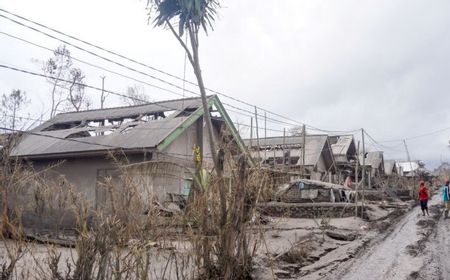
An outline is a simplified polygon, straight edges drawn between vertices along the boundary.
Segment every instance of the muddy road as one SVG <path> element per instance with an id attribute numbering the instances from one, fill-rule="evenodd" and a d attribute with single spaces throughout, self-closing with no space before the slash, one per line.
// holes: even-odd
<path id="1" fill-rule="evenodd" d="M 353 259 L 341 265 L 339 269 L 327 277 L 325 279 L 373 280 L 380 279 L 384 280 L 391 279 L 450 279 L 450 219 L 444 219 L 441 214 L 441 201 L 440 196 L 435 195 L 429 203 L 430 213 L 430 217 L 423 217 L 421 212 L 420 207 L 416 207 L 403 217 L 387 234 L 381 235 L 375 239 L 371 246 L 361 251 L 361 253 Z"/>

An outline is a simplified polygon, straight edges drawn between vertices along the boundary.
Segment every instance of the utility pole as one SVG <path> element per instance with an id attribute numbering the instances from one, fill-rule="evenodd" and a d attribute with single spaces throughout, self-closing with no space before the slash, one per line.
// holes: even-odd
<path id="1" fill-rule="evenodd" d="M 412 174 L 413 183 L 412 190 L 414 193 L 413 192 L 412 196 L 413 198 L 416 192 L 415 191 L 416 184 L 415 186 L 415 170 L 413 168 L 411 160 L 410 155 L 407 144 L 405 138 L 403 141 L 405 148 L 406 153 L 408 162 L 409 162 Z"/>
<path id="2" fill-rule="evenodd" d="M 260 159 L 259 163 L 259 167 L 261 167 L 261 158 L 260 147 L 259 134 L 258 117 L 257 108 L 255 105 L 255 119 L 256 135 L 257 146 L 258 154 L 258 158 Z"/>
<path id="3" fill-rule="evenodd" d="M 104 88 L 104 82 L 106 77 L 104 76 L 100 76 L 100 77 L 102 80 L 102 84 L 101 99 L 101 109 L 105 108 L 104 107 L 104 103 L 107 96 L 105 95 Z"/>
<path id="4" fill-rule="evenodd" d="M 264 154 L 264 158 L 266 161 L 267 157 L 267 113 L 265 110 L 264 115 L 264 136 L 265 142 L 266 144 L 265 143 Z"/>
<path id="5" fill-rule="evenodd" d="M 361 129 L 362 137 L 362 146 L 363 154 L 362 173 L 362 181 L 361 179 L 362 187 L 362 206 L 361 217 L 363 217 L 364 209 L 365 205 L 365 178 L 366 172 L 365 159 L 366 152 L 365 151 L 365 140 L 364 135 L 365 133 L 363 128 Z"/>
<path id="6" fill-rule="evenodd" d="M 283 163 L 282 169 L 285 170 L 286 170 L 286 169 L 285 162 L 286 164 L 285 157 L 285 142 L 286 132 L 286 128 L 283 128 L 283 141 L 282 143 Z M 274 157 L 275 162 L 276 161 L 276 157 Z"/>
<path id="7" fill-rule="evenodd" d="M 305 169 L 306 145 L 306 127 L 304 123 L 302 126 L 302 147 L 303 145 L 302 150 L 303 150 L 302 155 L 302 169 L 301 174 L 303 179 L 304 177 Z"/>
<path id="8" fill-rule="evenodd" d="M 355 185 L 356 183 L 355 190 L 355 217 L 359 216 L 358 215 L 358 207 L 357 203 L 358 197 L 358 193 L 359 185 L 358 187 L 359 181 L 359 164 L 360 146 L 360 141 L 358 141 L 357 146 L 357 158 L 355 170 Z"/>
<path id="9" fill-rule="evenodd" d="M 253 117 L 250 117 L 250 149 L 254 148 L 253 147 L 253 142 L 252 144 L 253 140 Z"/>

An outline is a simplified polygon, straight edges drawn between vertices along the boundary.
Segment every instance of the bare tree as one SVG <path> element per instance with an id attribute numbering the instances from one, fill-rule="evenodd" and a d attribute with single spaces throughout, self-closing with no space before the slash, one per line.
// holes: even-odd
<path id="1" fill-rule="evenodd" d="M 291 127 L 288 131 L 288 134 L 292 136 L 303 136 L 304 130 L 303 132 L 303 127 L 301 126 L 295 126 Z"/>
<path id="2" fill-rule="evenodd" d="M 1 203 L 0 226 L 0 234 L 4 234 L 7 229 L 8 221 L 8 189 L 18 180 L 20 172 L 20 167 L 17 161 L 10 160 L 9 154 L 16 142 L 16 140 L 18 134 L 14 132 L 21 123 L 22 119 L 18 115 L 29 102 L 25 92 L 18 89 L 15 89 L 9 95 L 3 94 L 1 98 L 1 102 L 2 106 L 0 110 L 2 117 L 2 122 L 5 128 L 13 132 L 5 134 L 0 137 L 0 189 Z"/>
<path id="3" fill-rule="evenodd" d="M 69 103 L 76 111 L 80 111 L 81 107 L 84 105 L 89 108 L 89 101 L 85 95 L 85 86 L 83 83 L 85 76 L 82 71 L 78 68 L 72 68 L 69 72 L 70 83 L 68 89 L 68 94 L 67 99 Z"/>
<path id="4" fill-rule="evenodd" d="M 2 122 L 4 126 L 13 130 L 14 131 L 21 122 L 21 118 L 18 117 L 18 114 L 29 101 L 26 95 L 26 92 L 20 90 L 20 89 L 13 90 L 9 95 L 3 94 L 1 100 L 2 107 L 0 110 L 2 117 Z"/>
<path id="5" fill-rule="evenodd" d="M 129 106 L 140 105 L 148 103 L 151 101 L 149 97 L 145 92 L 144 88 L 137 85 L 135 85 L 131 87 L 127 87 L 126 92 L 123 97 L 122 95 L 121 99 L 123 103 Z"/>
<path id="6" fill-rule="evenodd" d="M 73 67 L 73 64 L 70 52 L 64 44 L 54 50 L 52 57 L 45 61 L 42 70 L 47 77 L 47 81 L 51 84 L 51 104 L 50 117 L 54 117 L 59 110 L 73 110 L 78 111 L 84 107 L 88 109 L 90 102 L 85 93 L 85 85 L 84 87 L 85 76 L 80 68 Z"/>

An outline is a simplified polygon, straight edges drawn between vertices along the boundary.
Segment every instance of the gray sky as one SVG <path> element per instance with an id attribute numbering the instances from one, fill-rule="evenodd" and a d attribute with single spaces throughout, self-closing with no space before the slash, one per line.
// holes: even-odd
<path id="1" fill-rule="evenodd" d="M 213 32 L 201 38 L 201 62 L 207 87 L 211 88 L 307 124 L 327 130 L 351 130 L 363 128 L 378 141 L 402 139 L 433 132 L 450 126 L 450 111 L 446 108 L 450 101 L 450 55 L 450 1 L 396 0 L 362 1 L 358 0 L 323 1 L 319 0 L 231 0 L 222 2 L 223 6 Z M 91 42 L 126 55 L 175 75 L 183 76 L 184 56 L 183 51 L 169 31 L 147 26 L 146 1 L 128 0 L 80 0 L 76 1 L 56 0 L 2 0 L 0 7 Z M 16 88 L 24 89 L 32 101 L 24 114 L 30 113 L 33 118 L 49 109 L 49 86 L 43 79 L 0 69 L 0 93 L 7 93 Z M 40 72 L 40 65 L 31 59 L 46 60 L 51 53 L 9 38 L 0 33 L 0 63 Z M 411 156 L 425 161 L 429 167 L 435 167 L 441 160 L 450 160 L 448 145 L 450 134 L 450 129 L 424 137 L 408 140 Z M 120 93 L 136 82 L 78 63 L 86 73 L 88 84 L 101 86 L 100 75 L 106 75 L 106 88 Z M 61 43 L 0 18 L 0 31 L 9 33 L 53 49 Z M 166 88 L 169 86 L 103 61 L 70 47 L 73 56 Z M 386 147 L 375 146 L 367 139 L 367 145 L 373 150 L 384 150 L 388 158 L 405 159 L 406 155 L 401 142 L 382 142 Z M 147 94 L 154 100 L 177 98 L 181 96 L 143 85 Z M 138 69 L 181 85 L 180 82 L 150 70 L 134 65 Z M 249 124 L 249 117 L 232 113 L 233 120 Z M 95 107 L 99 107 L 99 92 L 89 91 Z M 222 97 L 222 101 L 252 111 L 252 108 Z M 288 125 L 268 123 L 268 128 L 280 131 Z M 119 99 L 111 97 L 108 101 L 109 106 L 120 105 Z M 188 64 L 187 79 L 195 80 Z M 269 135 L 281 134 L 270 130 Z M 183 94 L 179 89 L 173 88 L 179 94 Z"/>

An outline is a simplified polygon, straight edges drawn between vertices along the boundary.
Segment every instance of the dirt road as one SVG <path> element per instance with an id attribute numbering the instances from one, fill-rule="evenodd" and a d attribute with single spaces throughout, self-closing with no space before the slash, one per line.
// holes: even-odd
<path id="1" fill-rule="evenodd" d="M 440 205 L 441 201 L 439 196 L 434 196 L 430 203 L 430 217 L 423 217 L 421 212 L 420 207 L 416 207 L 395 225 L 392 231 L 384 237 L 380 236 L 373 246 L 363 251 L 361 255 L 357 256 L 351 261 L 345 264 L 337 271 L 333 275 L 329 275 L 326 279 L 372 280 L 381 279 L 385 280 L 390 279 L 450 279 L 450 219 L 446 220 L 442 218 Z"/>

